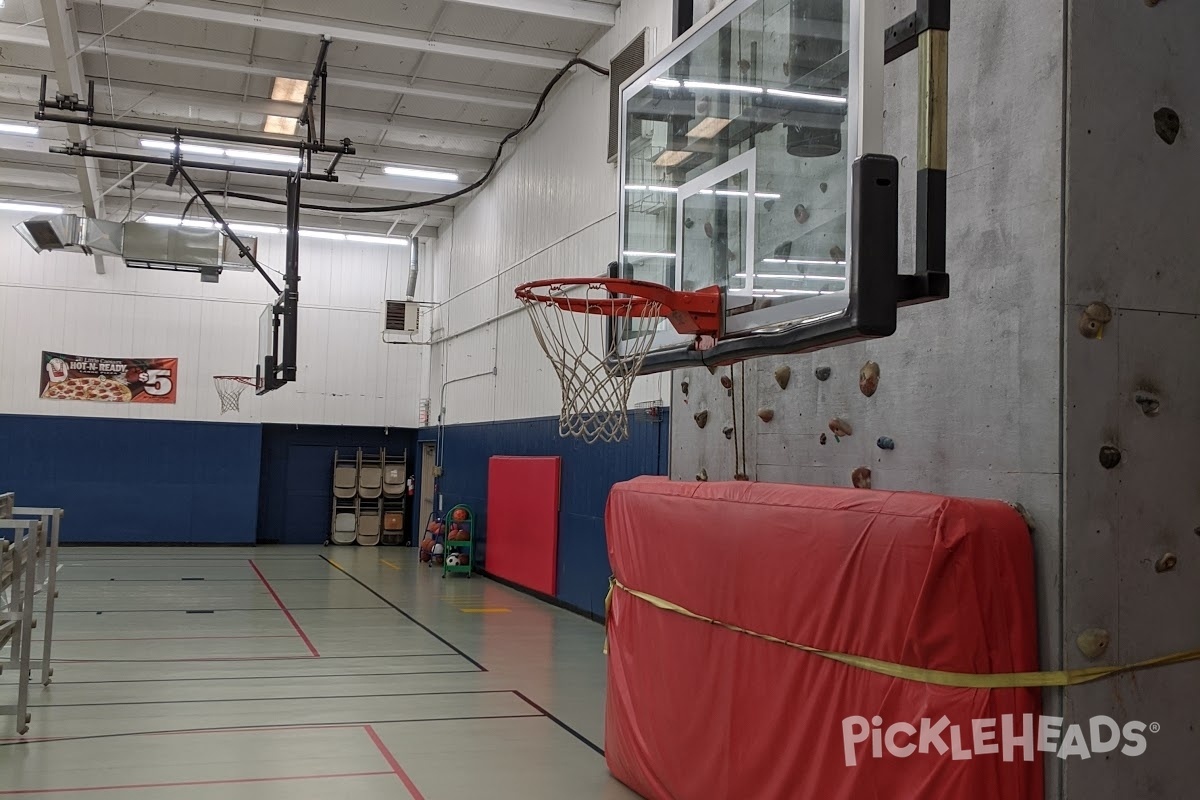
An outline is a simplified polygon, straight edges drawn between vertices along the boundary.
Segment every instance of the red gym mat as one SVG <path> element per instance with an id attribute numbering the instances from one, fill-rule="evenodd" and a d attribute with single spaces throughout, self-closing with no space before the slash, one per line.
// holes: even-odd
<path id="1" fill-rule="evenodd" d="M 609 553 L 616 577 L 623 585 L 715 620 L 795 643 L 917 667 L 964 673 L 1003 673 L 1038 669 L 1032 543 L 1023 518 L 1005 503 L 906 493 L 751 483 L 697 483 L 641 478 L 613 486 L 606 513 Z M 605 746 L 608 766 L 616 777 L 646 798 L 681 800 L 1041 800 L 1042 754 L 1015 747 L 1013 760 L 982 751 L 959 761 L 928 739 L 926 751 L 894 756 L 885 746 L 873 757 L 870 721 L 878 717 L 882 731 L 906 722 L 919 732 L 910 738 L 901 728 L 892 742 L 900 753 L 919 741 L 923 718 L 949 749 L 953 733 L 938 726 L 943 716 L 960 730 L 960 751 L 973 748 L 973 720 L 996 719 L 992 743 L 1000 744 L 1003 715 L 1013 715 L 1016 736 L 1024 733 L 1024 714 L 1038 715 L 1041 702 L 1037 690 L 948 688 L 881 675 L 668 611 L 617 588 L 608 617 L 608 691 Z"/>
<path id="2" fill-rule="evenodd" d="M 560 457 L 545 457 L 492 456 L 489 461 L 485 568 L 490 573 L 530 589 L 553 596 L 556 590 L 558 524 L 560 492 Z"/>

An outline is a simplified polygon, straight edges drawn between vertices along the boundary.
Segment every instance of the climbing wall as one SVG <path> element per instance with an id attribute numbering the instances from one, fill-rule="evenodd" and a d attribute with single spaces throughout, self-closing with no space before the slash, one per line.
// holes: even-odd
<path id="1" fill-rule="evenodd" d="M 1193 39 L 1200 28 L 1200 7 L 1175 0 L 1091 0 L 1071 5 L 1069 17 L 1071 68 L 1068 82 L 1064 337 L 1065 376 L 1063 621 L 1065 661 L 1071 667 L 1124 664 L 1200 647 L 1200 370 L 1200 272 L 1197 268 L 1196 179 L 1200 170 L 1200 56 Z M 1141 756 L 1066 762 L 1064 784 L 1068 798 L 1180 798 L 1196 796 L 1195 755 L 1200 749 L 1196 693 L 1200 683 L 1200 664 L 1191 663 L 1066 691 L 1065 715 L 1076 720 L 1102 714 L 1161 726 Z"/>
<path id="2" fill-rule="evenodd" d="M 671 475 L 681 480 L 730 479 L 739 471 L 754 480 L 928 491 L 1017 501 L 1029 513 L 1038 561 L 1041 658 L 1044 669 L 1124 664 L 1200 647 L 1200 346 L 1200 270 L 1196 269 L 1195 178 L 1200 172 L 1200 53 L 1189 41 L 1200 28 L 1200 7 L 1180 0 L 1093 0 L 1064 3 L 955 3 L 951 37 L 949 227 L 950 301 L 901 310 L 898 332 L 889 339 L 798 356 L 757 360 L 735 368 L 732 395 L 706 369 L 674 374 Z M 1194 754 L 1200 750 L 1195 697 L 1200 665 L 1192 663 L 1045 695 L 1045 711 L 1084 725 L 1096 714 L 1159 726 L 1143 755 L 1047 760 L 1046 797 L 1110 800 L 1195 797 Z M 887 67 L 887 151 L 912 153 L 913 79 L 901 62 Z M 903 220 L 911 220 L 912 157 L 902 162 Z M 911 226 L 902 225 L 901 258 L 912 258 Z M 722 434 L 736 418 L 744 444 Z M 693 418 L 708 411 L 703 429 Z"/>
<path id="3" fill-rule="evenodd" d="M 901 309 L 897 334 L 886 340 L 846 346 L 806 355 L 750 361 L 735 369 L 733 397 L 719 384 L 728 367 L 713 375 L 701 367 L 673 375 L 671 475 L 679 479 L 731 479 L 738 470 L 755 480 L 851 486 L 856 472 L 860 485 L 1002 499 L 1022 503 L 1034 522 L 1039 575 L 1040 647 L 1044 666 L 1060 666 L 1060 459 L 1061 233 L 1063 14 L 1062 4 L 1018 0 L 1002 3 L 954 3 L 950 41 L 949 192 L 948 255 L 953 294 L 948 301 Z M 901 158 L 901 270 L 912 270 L 916 136 L 916 63 L 907 57 L 885 68 L 885 150 Z M 735 466 L 733 440 L 722 433 L 735 419 L 745 435 L 746 466 Z M 860 389 L 860 373 L 869 361 L 879 366 L 878 380 L 870 397 Z M 1057 797 L 1058 759 L 1047 759 L 1047 797 Z M 912 2 L 887 2 L 890 24 L 913 10 Z M 791 369 L 786 390 L 780 387 L 775 370 Z M 1046 708 L 1055 714 L 1061 698 L 1048 692 Z M 693 415 L 708 411 L 706 426 L 699 428 Z M 681 382 L 689 383 L 685 404 Z"/>

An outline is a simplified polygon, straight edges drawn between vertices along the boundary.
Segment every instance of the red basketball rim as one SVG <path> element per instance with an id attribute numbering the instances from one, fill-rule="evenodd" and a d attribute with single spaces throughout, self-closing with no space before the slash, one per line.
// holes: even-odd
<path id="1" fill-rule="evenodd" d="M 720 327 L 721 290 L 715 285 L 696 292 L 682 292 L 654 282 L 616 278 L 589 277 L 585 278 L 553 278 L 529 282 L 516 287 L 515 296 L 523 301 L 553 304 L 566 311 L 611 316 L 636 315 L 654 311 L 656 316 L 667 317 L 679 333 L 716 335 Z M 571 297 L 540 291 L 572 286 L 590 286 L 607 290 L 610 294 L 624 296 L 604 298 Z"/>

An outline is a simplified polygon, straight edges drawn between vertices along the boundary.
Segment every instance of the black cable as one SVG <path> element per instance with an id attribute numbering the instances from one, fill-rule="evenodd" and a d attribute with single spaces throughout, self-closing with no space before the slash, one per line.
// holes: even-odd
<path id="1" fill-rule="evenodd" d="M 509 132 L 500 142 L 495 155 L 483 176 L 468 186 L 454 192 L 429 200 L 411 203 L 372 207 L 331 206 L 301 202 L 302 209 L 342 213 L 389 213 L 416 209 L 447 202 L 474 191 L 486 183 L 497 168 L 505 146 L 514 138 L 531 127 L 542 111 L 550 92 L 572 67 L 581 65 L 600 75 L 609 76 L 609 70 L 584 59 L 576 57 L 568 61 L 545 86 L 528 120 L 519 128 Z M 206 197 L 212 195 L 286 206 L 286 200 L 227 190 L 208 190 L 201 193 Z M 186 204 L 181 215 L 181 220 L 185 218 L 200 195 L 195 195 Z"/>

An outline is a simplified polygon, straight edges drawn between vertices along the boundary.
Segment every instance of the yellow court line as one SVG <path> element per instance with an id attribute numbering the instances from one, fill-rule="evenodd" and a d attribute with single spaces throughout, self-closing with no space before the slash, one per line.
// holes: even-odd
<path id="1" fill-rule="evenodd" d="M 389 561 L 384 559 L 380 559 L 380 562 L 395 570 L 400 570 L 400 567 Z"/>
<path id="2" fill-rule="evenodd" d="M 335 561 L 331 559 L 327 559 L 330 564 L 336 568 L 341 569 L 345 569 L 340 564 Z"/>

